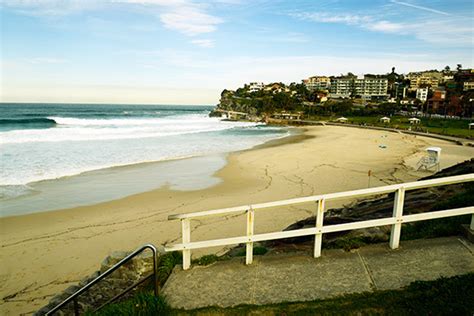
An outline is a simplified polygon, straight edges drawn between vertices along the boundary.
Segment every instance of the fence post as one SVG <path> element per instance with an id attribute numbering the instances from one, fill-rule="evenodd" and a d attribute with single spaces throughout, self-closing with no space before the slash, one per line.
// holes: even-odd
<path id="1" fill-rule="evenodd" d="M 399 247 L 400 236 L 401 232 L 402 220 L 404 203 L 405 191 L 405 187 L 400 187 L 395 193 L 393 212 L 393 215 L 396 219 L 396 223 L 392 225 L 390 239 L 390 248 L 395 249 Z"/>
<path id="2" fill-rule="evenodd" d="M 191 230 L 190 219 L 185 218 L 181 220 L 182 226 L 182 240 L 183 244 L 189 243 L 191 240 Z M 183 256 L 183 269 L 185 270 L 189 269 L 191 262 L 191 250 L 189 249 L 185 249 L 182 254 Z"/>
<path id="3" fill-rule="evenodd" d="M 316 224 L 317 232 L 315 236 L 314 251 L 314 258 L 317 258 L 321 256 L 322 239 L 322 235 L 321 228 L 323 227 L 324 211 L 325 205 L 325 201 L 324 199 L 320 199 L 317 203 L 316 222 Z"/>
<path id="4" fill-rule="evenodd" d="M 247 236 L 252 236 L 254 233 L 254 211 L 251 206 L 250 206 L 248 210 L 247 211 Z M 252 263 L 253 261 L 253 242 L 247 242 L 246 245 L 246 264 L 248 265 Z"/>

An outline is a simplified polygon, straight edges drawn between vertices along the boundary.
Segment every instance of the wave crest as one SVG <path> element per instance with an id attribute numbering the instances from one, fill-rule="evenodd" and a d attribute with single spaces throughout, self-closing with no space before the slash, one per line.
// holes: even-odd
<path id="1" fill-rule="evenodd" d="M 0 124 L 1 126 L 10 125 L 45 125 L 52 126 L 56 124 L 56 121 L 52 118 L 29 118 L 25 119 L 0 119 Z"/>

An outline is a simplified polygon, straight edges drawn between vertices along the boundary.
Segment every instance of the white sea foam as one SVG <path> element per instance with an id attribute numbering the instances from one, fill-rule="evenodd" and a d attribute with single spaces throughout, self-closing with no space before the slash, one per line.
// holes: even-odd
<path id="1" fill-rule="evenodd" d="M 35 142 L 53 142 L 76 141 L 99 140 L 136 139 L 158 137 L 218 131 L 239 127 L 248 127 L 255 126 L 257 123 L 241 122 L 225 122 L 215 118 L 209 118 L 202 115 L 189 115 L 172 118 L 116 119 L 86 119 L 54 117 L 48 118 L 57 121 L 58 127 L 54 128 L 40 130 L 36 129 L 16 130 L 0 133 L 0 144 L 9 144 Z"/>
<path id="2" fill-rule="evenodd" d="M 268 128 L 266 133 L 261 133 L 255 123 L 222 121 L 216 118 L 210 118 L 203 114 L 188 114 L 176 116 L 159 118 L 128 118 L 90 119 L 67 117 L 48 117 L 58 122 L 54 128 L 13 130 L 0 133 L 0 185 L 22 185 L 33 182 L 70 176 L 94 170 L 153 161 L 157 161 L 239 150 L 251 147 L 282 135 L 281 129 Z M 255 131 L 246 135 L 246 131 Z"/>

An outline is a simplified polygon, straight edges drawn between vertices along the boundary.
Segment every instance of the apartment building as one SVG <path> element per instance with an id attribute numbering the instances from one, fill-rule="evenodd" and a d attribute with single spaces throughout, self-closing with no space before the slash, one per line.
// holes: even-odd
<path id="1" fill-rule="evenodd" d="M 365 99 L 371 99 L 378 98 L 376 99 L 384 98 L 388 97 L 388 79 L 384 78 L 380 78 L 373 76 L 364 76 L 364 79 L 355 79 L 354 84 L 355 95 L 359 95 Z"/>
<path id="2" fill-rule="evenodd" d="M 365 99 L 380 99 L 387 98 L 388 82 L 387 78 L 382 78 L 375 76 L 367 76 L 367 75 L 362 78 L 350 77 L 342 77 L 332 78 L 330 88 L 330 96 L 334 98 L 346 98 L 352 96 L 360 96 Z"/>
<path id="3" fill-rule="evenodd" d="M 313 76 L 303 80 L 303 83 L 309 91 L 325 91 L 329 90 L 331 82 L 331 81 L 329 77 L 321 76 Z"/>
<path id="4" fill-rule="evenodd" d="M 353 92 L 354 88 L 354 78 L 350 77 L 338 77 L 334 78 L 331 78 L 330 89 L 329 88 L 330 94 L 331 98 L 349 98 Z"/>
<path id="5" fill-rule="evenodd" d="M 439 84 L 443 79 L 443 74 L 438 72 L 412 72 L 407 75 L 407 79 L 411 80 L 410 81 L 410 85 L 409 89 L 413 91 L 418 89 L 424 87 L 428 86 L 432 88 L 437 88 Z"/>
<path id="6" fill-rule="evenodd" d="M 426 88 L 418 88 L 416 91 L 416 98 L 424 102 L 427 100 L 429 88 L 425 87 Z"/>

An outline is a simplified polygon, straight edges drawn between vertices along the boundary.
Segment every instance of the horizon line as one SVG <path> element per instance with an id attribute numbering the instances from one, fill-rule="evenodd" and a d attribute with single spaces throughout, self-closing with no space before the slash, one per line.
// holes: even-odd
<path id="1" fill-rule="evenodd" d="M 203 106 L 201 107 L 210 106 L 218 106 L 214 104 L 213 105 L 209 104 L 210 105 L 204 104 L 179 104 L 175 103 L 175 104 L 153 103 L 114 103 L 106 102 L 102 103 L 94 102 L 42 102 L 32 101 L 34 102 L 26 101 L 0 101 L 0 104 L 57 104 L 86 105 L 134 105 L 132 106 L 141 105 L 165 105 L 188 106 Z"/>

